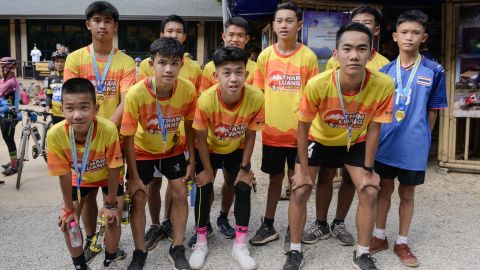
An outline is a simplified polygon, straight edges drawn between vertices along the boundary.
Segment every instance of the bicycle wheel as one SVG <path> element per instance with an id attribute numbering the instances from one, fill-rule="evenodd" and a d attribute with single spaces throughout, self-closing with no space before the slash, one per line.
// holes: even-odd
<path id="1" fill-rule="evenodd" d="M 18 169 L 17 176 L 16 189 L 19 189 L 20 187 L 20 183 L 22 171 L 23 170 L 24 160 L 26 152 L 26 148 L 27 140 L 30 138 L 27 136 L 22 135 L 21 142 L 20 154 L 19 154 L 17 162 L 17 171 Z"/>

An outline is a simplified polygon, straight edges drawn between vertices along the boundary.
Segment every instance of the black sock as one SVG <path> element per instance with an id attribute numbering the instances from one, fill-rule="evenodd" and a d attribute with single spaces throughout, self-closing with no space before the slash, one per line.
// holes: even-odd
<path id="1" fill-rule="evenodd" d="M 264 217 L 264 222 L 267 226 L 271 228 L 272 226 L 273 228 L 274 219 L 272 219 Z"/>
<path id="2" fill-rule="evenodd" d="M 109 266 L 111 262 L 115 260 L 116 254 L 117 253 L 110 254 L 112 253 L 110 253 L 105 250 L 105 253 L 104 266 L 107 267 Z"/>
<path id="3" fill-rule="evenodd" d="M 72 257 L 73 263 L 75 267 L 75 269 L 81 270 L 85 270 L 87 269 L 87 265 L 85 261 L 85 257 L 83 253 L 80 256 L 76 257 Z"/>
<path id="4" fill-rule="evenodd" d="M 228 213 L 225 213 L 221 211 L 220 212 L 219 218 L 223 219 L 227 219 L 228 217 Z"/>
<path id="5" fill-rule="evenodd" d="M 335 218 L 333 221 L 333 224 L 337 225 L 341 223 L 344 223 L 344 220 Z"/>
<path id="6" fill-rule="evenodd" d="M 89 247 L 91 245 L 92 239 L 94 236 L 95 235 L 90 235 L 89 237 L 87 234 L 85 242 L 85 247 Z"/>
<path id="7" fill-rule="evenodd" d="M 324 226 L 324 227 L 328 226 L 328 223 L 324 220 L 322 220 L 316 219 L 316 224 L 319 225 Z"/>

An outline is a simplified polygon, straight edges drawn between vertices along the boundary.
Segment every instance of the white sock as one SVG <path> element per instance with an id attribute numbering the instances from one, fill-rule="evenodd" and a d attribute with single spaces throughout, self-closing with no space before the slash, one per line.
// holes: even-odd
<path id="1" fill-rule="evenodd" d="M 396 241 L 396 244 L 407 244 L 408 242 L 408 237 L 404 237 L 399 235 Z"/>
<path id="2" fill-rule="evenodd" d="M 290 250 L 293 250 L 291 251 L 295 250 L 301 252 L 301 243 L 295 243 L 291 242 L 290 246 Z"/>
<path id="3" fill-rule="evenodd" d="M 384 240 L 386 238 L 385 229 L 379 229 L 376 227 L 375 227 L 373 232 L 373 236 L 380 239 Z"/>
<path id="4" fill-rule="evenodd" d="M 369 249 L 368 245 L 367 247 L 362 246 L 358 244 L 357 245 L 357 251 L 356 256 L 359 257 L 363 254 L 367 254 L 369 253 Z"/>

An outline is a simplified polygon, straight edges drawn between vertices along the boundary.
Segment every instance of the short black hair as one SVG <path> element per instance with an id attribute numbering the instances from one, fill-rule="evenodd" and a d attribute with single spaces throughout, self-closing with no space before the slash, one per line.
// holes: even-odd
<path id="1" fill-rule="evenodd" d="M 63 103 L 63 96 L 67 94 L 86 94 L 90 95 L 94 105 L 96 104 L 96 95 L 95 88 L 91 81 L 85 78 L 82 78 L 78 77 L 76 78 L 72 78 L 63 83 L 62 88 L 61 102 Z"/>
<path id="2" fill-rule="evenodd" d="M 352 20 L 354 16 L 355 16 L 358 14 L 362 14 L 366 13 L 371 15 L 374 17 L 375 25 L 375 26 L 379 26 L 381 24 L 382 16 L 381 12 L 377 9 L 367 5 L 363 5 L 357 7 L 352 10 L 350 16 L 350 20 Z"/>
<path id="3" fill-rule="evenodd" d="M 95 14 L 98 14 L 110 16 L 114 19 L 115 22 L 118 22 L 119 17 L 119 13 L 115 6 L 109 2 L 105 1 L 95 1 L 88 6 L 85 11 L 86 19 L 86 20 L 90 20 Z"/>
<path id="4" fill-rule="evenodd" d="M 234 25 L 245 29 L 246 34 L 249 34 L 249 22 L 242 17 L 238 16 L 235 17 L 230 18 L 225 22 L 224 26 L 226 30 L 229 26 Z"/>
<path id="5" fill-rule="evenodd" d="M 173 15 L 170 15 L 166 18 L 165 19 L 162 23 L 161 28 L 162 34 L 165 30 L 165 27 L 167 23 L 171 22 L 175 22 L 181 24 L 183 28 L 183 32 L 186 33 L 186 24 L 182 17 L 179 16 L 175 14 L 171 14 Z"/>
<path id="6" fill-rule="evenodd" d="M 336 48 L 338 48 L 340 39 L 345 32 L 351 31 L 355 31 L 359 32 L 364 33 L 368 36 L 369 41 L 369 45 L 371 48 L 373 39 L 373 33 L 364 24 L 356 22 L 349 22 L 349 23 L 342 25 L 337 32 L 336 37 Z"/>
<path id="7" fill-rule="evenodd" d="M 283 10 L 290 10 L 294 12 L 295 12 L 298 21 L 302 20 L 303 13 L 301 9 L 295 4 L 291 2 L 286 2 L 278 5 L 275 11 L 274 16 L 275 17 L 278 11 Z"/>
<path id="8" fill-rule="evenodd" d="M 184 50 L 180 42 L 173 38 L 169 37 L 163 37 L 154 41 L 150 46 L 149 51 L 151 60 L 153 61 L 157 55 L 169 58 L 178 58 L 182 59 L 183 58 Z"/>
<path id="9" fill-rule="evenodd" d="M 248 61 L 248 59 L 247 55 L 244 50 L 237 47 L 231 46 L 226 46 L 228 47 L 219 48 L 215 51 L 212 57 L 213 62 L 216 68 L 228 62 L 242 62 L 246 65 Z"/>
<path id="10" fill-rule="evenodd" d="M 420 10 L 408 10 L 402 13 L 401 13 L 397 19 L 396 25 L 397 29 L 399 25 L 405 22 L 414 22 L 418 23 L 423 26 L 423 27 L 426 32 L 427 28 L 428 22 L 429 19 L 427 14 Z"/>

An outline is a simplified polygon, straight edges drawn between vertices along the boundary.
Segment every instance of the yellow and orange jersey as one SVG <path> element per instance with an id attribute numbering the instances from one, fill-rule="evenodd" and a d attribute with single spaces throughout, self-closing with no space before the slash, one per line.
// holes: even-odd
<path id="1" fill-rule="evenodd" d="M 264 96 L 261 91 L 250 85 L 245 84 L 241 98 L 238 103 L 234 108 L 227 107 L 223 102 L 221 95 L 220 85 L 216 84 L 207 90 L 199 97 L 194 119 L 193 128 L 199 130 L 208 130 L 208 136 L 207 141 L 210 153 L 224 154 L 228 154 L 243 147 L 246 129 L 255 130 L 261 130 L 264 123 Z"/>
<path id="2" fill-rule="evenodd" d="M 308 82 L 303 95 L 299 111 L 299 120 L 303 122 L 312 122 L 309 135 L 309 139 L 316 141 L 327 146 L 343 146 L 347 145 L 348 133 L 336 85 L 335 70 L 331 69 L 324 72 L 314 77 Z M 392 119 L 394 84 L 392 79 L 387 75 L 379 72 L 367 70 L 363 88 L 352 95 L 342 95 L 347 116 L 348 125 L 352 127 L 352 144 L 365 141 L 368 125 L 371 121 L 381 123 L 389 123 Z"/>
<path id="3" fill-rule="evenodd" d="M 183 65 L 178 76 L 181 78 L 188 80 L 193 83 L 197 90 L 200 83 L 200 79 L 201 77 L 202 71 L 199 64 L 195 61 L 189 58 L 188 56 L 184 55 L 183 60 Z M 151 58 L 145 58 L 141 63 L 139 68 L 138 81 L 142 80 L 146 78 L 154 75 L 154 71 L 149 62 Z"/>
<path id="4" fill-rule="evenodd" d="M 319 73 L 317 58 L 315 54 L 306 46 L 300 44 L 297 49 L 288 55 L 284 55 L 279 53 L 275 44 L 267 48 L 261 52 L 257 60 L 257 66 L 253 80 L 253 85 L 263 90 L 265 94 L 265 126 L 262 133 L 262 142 L 267 145 L 278 147 L 296 147 L 296 133 L 298 121 L 298 109 L 303 90 L 308 80 Z"/>
<path id="5" fill-rule="evenodd" d="M 81 187 L 99 187 L 108 185 L 108 168 L 118 168 L 123 166 L 123 161 L 117 128 L 110 120 L 97 116 L 94 120 L 94 129 L 86 166 L 82 179 Z M 72 173 L 72 185 L 76 187 L 77 181 L 73 166 L 73 161 L 69 133 L 69 124 L 67 120 L 63 120 L 50 128 L 48 132 L 47 140 L 48 150 L 47 148 L 48 160 L 48 174 L 52 176 L 59 176 Z M 76 151 L 78 166 L 80 170 L 85 145 L 85 142 L 81 143 L 76 143 Z M 118 182 L 122 183 L 124 180 L 120 177 Z"/>
<path id="6" fill-rule="evenodd" d="M 104 83 L 103 82 L 105 100 L 100 106 L 98 113 L 99 116 L 110 119 L 116 110 L 121 100 L 120 96 L 122 92 L 126 92 L 130 86 L 134 84 L 136 75 L 135 64 L 134 60 L 130 57 L 117 49 L 115 49 L 115 53 Z M 96 79 L 91 60 L 90 50 L 90 46 L 86 46 L 69 54 L 66 61 L 64 72 L 64 81 L 76 77 L 86 78 L 96 85 Z M 102 59 L 96 58 L 100 75 L 102 75 L 108 59 L 108 57 Z"/>
<path id="7" fill-rule="evenodd" d="M 213 61 L 209 61 L 205 66 L 201 75 L 201 77 L 199 89 L 199 93 L 201 93 L 206 90 L 210 88 L 212 86 L 218 83 L 218 80 L 214 77 L 214 73 L 216 69 Z M 256 68 L 257 63 L 249 59 L 246 66 L 248 73 L 245 83 L 250 84 L 252 84 L 253 80 L 253 75 Z"/>
<path id="8" fill-rule="evenodd" d="M 379 70 L 390 62 L 387 58 L 382 55 L 375 50 L 374 50 L 372 55 L 372 59 L 367 63 L 366 67 L 370 69 L 370 70 L 374 70 L 378 71 Z M 333 56 L 329 58 L 329 59 L 326 66 L 326 70 L 333 69 L 337 69 L 339 66 L 339 62 L 333 58 Z"/>
<path id="9" fill-rule="evenodd" d="M 179 125 L 182 119 L 193 120 L 194 116 L 196 100 L 196 93 L 195 86 L 189 81 L 178 77 L 173 90 L 172 96 L 168 98 L 158 98 L 163 120 L 167 133 L 166 137 L 164 142 L 157 114 L 157 103 L 155 99 L 155 94 L 149 84 L 150 76 L 131 87 L 125 99 L 124 111 L 120 133 L 122 136 L 134 136 L 136 160 L 151 160 L 165 158 L 183 153 L 184 149 L 184 145 L 180 137 Z"/>

